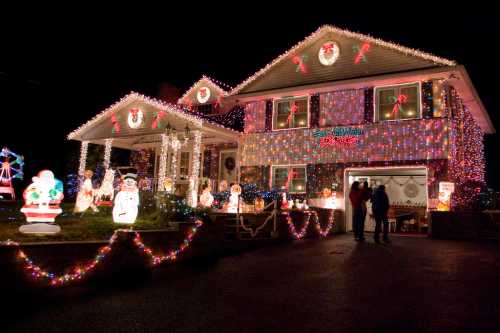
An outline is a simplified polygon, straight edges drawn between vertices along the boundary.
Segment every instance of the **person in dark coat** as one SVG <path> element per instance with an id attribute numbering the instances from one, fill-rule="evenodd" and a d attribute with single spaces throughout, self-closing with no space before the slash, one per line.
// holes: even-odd
<path id="1" fill-rule="evenodd" d="M 388 232 L 388 220 L 389 200 L 387 193 L 385 191 L 385 185 L 380 185 L 375 191 L 372 197 L 372 209 L 376 224 L 374 236 L 375 243 L 381 243 L 379 238 L 382 224 L 383 226 L 383 238 L 384 242 L 389 243 Z"/>
<path id="2" fill-rule="evenodd" d="M 360 240 L 360 241 L 364 240 L 364 227 L 362 201 L 363 203 L 363 192 L 360 188 L 360 184 L 357 180 L 352 183 L 351 188 L 349 195 L 350 203 L 351 201 L 352 211 L 353 229 L 355 240 Z"/>

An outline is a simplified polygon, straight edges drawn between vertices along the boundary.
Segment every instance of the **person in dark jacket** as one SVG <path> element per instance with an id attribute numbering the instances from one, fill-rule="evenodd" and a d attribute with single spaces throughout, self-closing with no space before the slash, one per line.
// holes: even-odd
<path id="1" fill-rule="evenodd" d="M 360 188 L 360 184 L 357 180 L 352 183 L 351 188 L 349 195 L 350 203 L 351 201 L 352 211 L 353 229 L 355 240 L 360 240 L 360 241 L 364 240 L 364 227 L 362 201 L 363 203 L 363 192 Z"/>
<path id="2" fill-rule="evenodd" d="M 375 191 L 372 197 L 372 209 L 376 224 L 374 236 L 375 243 L 381 243 L 379 238 L 382 224 L 383 224 L 383 238 L 384 242 L 389 243 L 388 232 L 388 221 L 389 199 L 387 194 L 385 191 L 385 185 L 380 185 Z"/>

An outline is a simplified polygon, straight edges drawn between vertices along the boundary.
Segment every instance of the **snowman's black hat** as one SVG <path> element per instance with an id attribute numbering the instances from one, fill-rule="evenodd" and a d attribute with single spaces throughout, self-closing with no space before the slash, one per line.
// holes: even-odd
<path id="1" fill-rule="evenodd" d="M 133 173 L 128 173 L 126 174 L 125 174 L 123 178 L 124 180 L 127 179 L 132 179 L 137 180 L 137 175 Z"/>

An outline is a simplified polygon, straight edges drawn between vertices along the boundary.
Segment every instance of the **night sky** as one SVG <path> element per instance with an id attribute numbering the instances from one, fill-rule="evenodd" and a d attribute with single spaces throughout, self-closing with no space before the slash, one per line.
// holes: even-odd
<path id="1" fill-rule="evenodd" d="M 494 44 L 500 35 L 499 17 L 488 14 L 459 13 L 415 10 L 393 7 L 376 14 L 369 10 L 363 12 L 321 8 L 319 1 L 314 10 L 304 11 L 291 3 L 287 11 L 254 10 L 250 13 L 226 14 L 216 8 L 209 11 L 194 8 L 178 9 L 133 8 L 127 12 L 74 9 L 65 14 L 54 13 L 49 16 L 22 12 L 11 22 L 3 21 L 1 32 L 0 73 L 1 121 L 0 144 L 24 155 L 26 162 L 25 172 L 28 179 L 42 168 L 52 169 L 60 179 L 68 168 L 69 156 L 79 150 L 79 144 L 65 140 L 67 134 L 132 90 L 152 96 L 157 96 L 161 83 L 170 83 L 183 91 L 204 74 L 233 86 L 240 82 L 324 24 L 329 24 L 370 35 L 457 61 L 465 66 L 498 131 L 500 123 L 496 102 L 500 69 Z M 490 186 L 500 190 L 500 174 L 499 140 L 497 134 L 486 136 L 487 179 Z M 497 12 L 483 9 L 485 13 Z M 3 11 L 4 18 L 10 16 Z"/>

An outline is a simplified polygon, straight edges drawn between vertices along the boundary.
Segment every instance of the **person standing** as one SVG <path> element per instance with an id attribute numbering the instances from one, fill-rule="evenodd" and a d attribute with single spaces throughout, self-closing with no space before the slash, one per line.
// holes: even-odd
<path id="1" fill-rule="evenodd" d="M 380 232 L 383 224 L 383 238 L 384 242 L 389 243 L 388 232 L 388 221 L 389 199 L 385 189 L 385 185 L 380 185 L 376 190 L 372 198 L 372 208 L 376 224 L 374 238 L 375 243 L 380 243 Z"/>
<path id="2" fill-rule="evenodd" d="M 360 184 L 358 181 L 354 181 L 351 186 L 349 197 L 351 203 L 352 209 L 353 230 L 354 234 L 355 240 L 362 241 L 364 240 L 364 225 L 362 229 L 363 210 L 362 206 L 363 194 L 362 190 L 360 188 Z"/>

